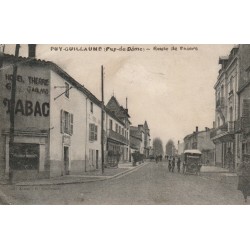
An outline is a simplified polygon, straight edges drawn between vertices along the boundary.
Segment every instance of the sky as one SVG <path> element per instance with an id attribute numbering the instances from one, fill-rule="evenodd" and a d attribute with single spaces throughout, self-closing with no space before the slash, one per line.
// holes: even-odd
<path id="1" fill-rule="evenodd" d="M 126 96 L 128 99 L 128 108 L 133 127 L 142 124 L 146 120 L 149 126 L 151 134 L 151 138 L 159 137 L 165 145 L 169 139 L 182 142 L 184 137 L 194 131 L 197 125 L 201 131 L 207 127 L 211 128 L 213 124 L 215 113 L 215 95 L 213 87 L 216 81 L 220 67 L 218 63 L 219 56 L 224 56 L 229 54 L 233 46 L 229 44 L 225 45 L 138 45 L 54 45 L 37 45 L 37 58 L 52 61 L 57 64 L 75 79 L 93 93 L 97 98 L 101 99 L 101 65 L 103 65 L 105 73 L 104 80 L 104 94 L 105 105 L 113 94 L 121 105 L 126 106 Z M 5 50 L 6 53 L 14 54 L 14 45 L 6 45 Z M 20 56 L 27 56 L 27 45 L 21 45 Z M 101 47 L 100 51 L 83 51 L 92 47 Z M 141 51 L 127 51 L 129 46 L 131 48 L 141 49 Z M 79 49 L 71 52 L 70 47 Z M 165 50 L 155 50 L 154 47 L 160 48 Z M 118 51 L 119 48 L 126 50 Z M 189 50 L 180 49 L 184 47 Z M 172 47 L 177 48 L 172 51 Z"/>

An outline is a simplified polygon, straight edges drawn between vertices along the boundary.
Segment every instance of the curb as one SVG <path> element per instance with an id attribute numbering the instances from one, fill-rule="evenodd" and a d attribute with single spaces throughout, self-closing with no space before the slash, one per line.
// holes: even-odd
<path id="1" fill-rule="evenodd" d="M 126 170 L 126 171 L 119 173 L 113 176 L 107 176 L 103 177 L 99 176 L 95 178 L 97 179 L 91 180 L 81 180 L 75 181 L 73 180 L 69 182 L 49 183 L 40 183 L 24 184 L 26 183 L 20 184 L 14 184 L 14 186 L 56 186 L 70 184 L 88 183 L 95 182 L 103 181 L 111 179 L 114 179 L 119 177 L 130 173 L 138 170 L 147 164 L 149 162 L 146 162 L 142 164 L 135 168 Z M 86 177 L 87 179 L 87 176 Z"/>

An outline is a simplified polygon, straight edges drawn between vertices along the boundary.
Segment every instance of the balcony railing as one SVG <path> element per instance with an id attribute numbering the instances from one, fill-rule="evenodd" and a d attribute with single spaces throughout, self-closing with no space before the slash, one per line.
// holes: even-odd
<path id="1" fill-rule="evenodd" d="M 216 136 L 226 132 L 230 132 L 230 133 L 234 131 L 234 122 L 227 122 L 225 123 L 219 127 L 212 130 L 211 130 L 210 134 L 210 138 L 212 138 Z"/>
<path id="2" fill-rule="evenodd" d="M 128 139 L 122 135 L 112 130 L 108 130 L 108 135 L 107 133 L 108 138 L 112 139 L 121 143 L 124 144 L 128 145 L 129 143 Z"/>

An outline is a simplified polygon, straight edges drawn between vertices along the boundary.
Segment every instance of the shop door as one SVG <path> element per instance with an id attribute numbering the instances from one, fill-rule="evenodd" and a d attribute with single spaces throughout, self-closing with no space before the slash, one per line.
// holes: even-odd
<path id="1" fill-rule="evenodd" d="M 69 173 L 69 147 L 64 147 L 64 172 L 67 176 Z"/>

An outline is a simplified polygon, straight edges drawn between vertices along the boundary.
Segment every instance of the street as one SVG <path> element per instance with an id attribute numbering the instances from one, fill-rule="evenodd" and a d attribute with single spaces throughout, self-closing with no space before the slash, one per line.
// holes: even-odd
<path id="1" fill-rule="evenodd" d="M 189 175 L 185 175 L 176 172 L 172 173 L 168 172 L 167 164 L 164 161 L 157 164 L 154 162 L 148 162 L 141 168 L 135 171 L 117 178 L 89 183 L 71 184 L 61 185 L 39 186 L 1 186 L 3 192 L 15 198 L 16 204 L 61 204 L 65 205 L 70 204 L 91 204 L 95 205 L 100 204 L 112 205 L 110 204 L 133 205 L 145 205 L 149 204 L 156 205 L 161 205 L 165 204 L 174 205 L 229 205 L 244 204 L 242 194 L 237 190 L 237 186 L 233 184 L 223 183 L 216 180 L 205 178 L 202 174 L 201 176 Z"/>

